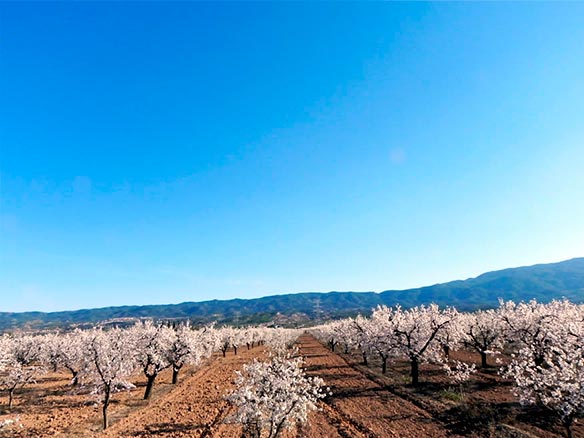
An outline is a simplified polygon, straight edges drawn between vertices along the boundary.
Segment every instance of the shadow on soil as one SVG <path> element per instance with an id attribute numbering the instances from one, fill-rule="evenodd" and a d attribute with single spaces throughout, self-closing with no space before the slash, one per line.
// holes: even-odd
<path id="1" fill-rule="evenodd" d="M 196 430 L 202 430 L 206 428 L 206 425 L 180 424 L 167 422 L 165 423 L 159 423 L 146 426 L 143 431 L 138 431 L 134 432 L 131 436 L 137 437 L 146 436 L 169 435 L 174 436 L 174 434 L 187 434 Z"/>

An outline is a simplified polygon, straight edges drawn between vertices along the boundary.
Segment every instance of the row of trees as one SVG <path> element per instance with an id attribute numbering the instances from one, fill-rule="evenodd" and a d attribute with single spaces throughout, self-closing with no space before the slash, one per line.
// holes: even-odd
<path id="1" fill-rule="evenodd" d="M 147 380 L 144 398 L 149 398 L 156 378 L 163 369 L 172 368 L 174 384 L 182 367 L 187 364 L 196 364 L 216 350 L 224 354 L 231 348 L 236 355 L 238 347 L 245 345 L 249 348 L 258 343 L 267 342 L 279 353 L 270 361 L 249 363 L 237 379 L 238 389 L 229 398 L 238 408 L 237 421 L 244 422 L 250 435 L 275 437 L 293 421 L 304 421 L 308 412 L 324 394 L 321 380 L 307 378 L 301 368 L 301 360 L 284 353 L 299 333 L 292 330 L 256 328 L 243 329 L 204 327 L 196 330 L 186 325 L 174 328 L 142 321 L 130 328 L 79 330 L 65 334 L 6 336 L 0 338 L 0 385 L 10 393 L 10 403 L 15 389 L 31 381 L 44 369 L 64 367 L 72 373 L 72 385 L 90 386 L 101 398 L 103 405 L 103 425 L 107 427 L 107 410 L 113 393 L 132 386 L 129 378 L 140 370 Z M 410 308 L 378 306 L 369 318 L 360 316 L 333 322 L 313 328 L 312 332 L 334 350 L 340 347 L 346 352 L 358 348 L 365 363 L 374 355 L 379 357 L 384 373 L 390 360 L 405 359 L 410 362 L 412 385 L 419 384 L 420 364 L 431 362 L 447 364 L 451 349 L 472 349 L 480 354 L 482 367 L 488 366 L 488 357 L 503 353 L 509 355 L 508 365 L 500 368 L 500 373 L 514 382 L 514 391 L 522 403 L 542 405 L 557 413 L 570 438 L 572 422 L 584 414 L 584 307 L 563 300 L 544 304 L 533 301 L 527 303 L 501 302 L 497 309 L 464 313 L 452 308 L 441 309 L 435 305 Z M 459 363 L 454 367 L 445 366 L 448 374 L 465 380 L 474 369 Z M 259 415 L 260 406 L 269 413 Z"/>
<path id="2" fill-rule="evenodd" d="M 380 306 L 375 309 L 370 318 L 358 317 L 336 321 L 314 328 L 311 332 L 334 350 L 340 346 L 347 352 L 352 349 L 360 351 L 365 365 L 371 356 L 376 355 L 381 361 L 381 371 L 385 374 L 388 360 L 405 359 L 410 362 L 412 385 L 419 384 L 419 365 L 423 363 L 448 363 L 450 349 L 469 349 L 480 353 L 482 367 L 488 367 L 488 357 L 504 353 L 510 355 L 510 364 L 500 368 L 501 374 L 514 382 L 514 392 L 523 404 L 536 404 L 544 406 L 556 413 L 565 427 L 568 437 L 572 435 L 571 427 L 574 419 L 584 414 L 584 307 L 565 300 L 545 304 L 534 301 L 517 303 L 501 301 L 498 308 L 470 313 L 459 312 L 453 308 L 440 309 L 437 305 L 421 306 L 408 309 Z"/>
<path id="3" fill-rule="evenodd" d="M 292 337 L 296 338 L 298 334 L 292 330 L 255 327 L 240 329 L 230 327 L 216 328 L 212 325 L 195 329 L 186 324 L 175 327 L 144 321 L 127 328 L 116 328 L 105 329 L 98 327 L 88 330 L 76 330 L 71 332 L 39 335 L 5 335 L 0 338 L 0 388 L 8 393 L 8 408 L 12 409 L 14 392 L 49 370 L 66 369 L 71 373 L 71 386 L 87 389 L 101 399 L 104 429 L 108 427 L 108 410 L 113 394 L 119 391 L 133 388 L 132 379 L 138 373 L 142 373 L 147 381 L 143 399 L 150 399 L 157 376 L 164 370 L 172 368 L 172 384 L 177 383 L 181 369 L 186 365 L 196 365 L 216 351 L 222 351 L 223 355 L 231 348 L 236 355 L 239 345 L 247 345 L 247 349 L 261 342 L 268 342 L 278 349 Z"/>

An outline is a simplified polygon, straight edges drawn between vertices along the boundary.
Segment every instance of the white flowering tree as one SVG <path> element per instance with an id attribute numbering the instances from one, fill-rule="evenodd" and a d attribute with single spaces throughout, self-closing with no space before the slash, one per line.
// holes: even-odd
<path id="1" fill-rule="evenodd" d="M 450 321 L 444 328 L 437 333 L 437 340 L 440 345 L 441 346 L 446 360 L 449 360 L 450 356 L 450 351 L 455 348 L 459 348 L 462 343 L 464 334 L 463 333 L 463 320 L 467 313 L 461 313 L 456 309 L 452 307 L 445 308 L 445 313 L 448 317 Z"/>
<path id="2" fill-rule="evenodd" d="M 379 306 L 374 310 L 370 319 L 366 319 L 361 317 L 357 318 L 352 322 L 360 335 L 359 342 L 363 352 L 374 352 L 381 358 L 381 370 L 384 375 L 387 369 L 387 361 L 391 356 L 396 354 L 398 345 L 391 321 L 391 309 L 385 306 Z M 366 364 L 366 353 L 362 355 Z"/>
<path id="3" fill-rule="evenodd" d="M 481 368 L 485 368 L 488 366 L 487 359 L 487 354 L 495 352 L 502 348 L 504 339 L 503 334 L 503 329 L 501 317 L 497 311 L 490 309 L 491 310 L 479 311 L 461 316 L 460 321 L 462 327 L 462 337 L 463 343 L 466 347 L 476 350 L 481 356 Z"/>
<path id="4" fill-rule="evenodd" d="M 148 320 L 136 324 L 127 330 L 130 337 L 138 367 L 142 369 L 143 373 L 147 377 L 147 382 L 143 398 L 146 400 L 150 398 L 155 381 L 160 372 L 172 365 L 172 361 L 171 356 L 174 344 L 175 333 L 173 329 L 164 325 L 156 325 L 152 321 Z"/>
<path id="5" fill-rule="evenodd" d="M 102 404 L 103 424 L 105 430 L 108 426 L 108 410 L 113 394 L 119 391 L 129 389 L 134 387 L 129 380 L 130 375 L 134 372 L 136 366 L 135 353 L 127 330 L 116 328 L 107 331 L 97 328 L 90 331 L 87 340 L 87 365 L 84 369 L 84 380 L 93 387 L 93 392 L 99 396 Z"/>
<path id="6" fill-rule="evenodd" d="M 442 353 L 437 338 L 438 334 L 450 324 L 451 314 L 440 309 L 435 303 L 428 306 L 423 305 L 404 310 L 398 305 L 395 310 L 389 309 L 384 306 L 380 306 L 382 311 L 387 314 L 392 326 L 398 348 L 404 356 L 409 359 L 411 367 L 411 381 L 414 386 L 419 384 L 419 364 L 427 362 L 442 362 Z"/>
<path id="7" fill-rule="evenodd" d="M 362 358 L 362 364 L 368 367 L 368 357 L 374 352 L 369 342 L 369 337 L 367 331 L 363 328 L 368 324 L 369 320 L 361 315 L 358 315 L 353 321 L 354 330 L 353 333 L 353 342 L 356 348 L 360 351 Z"/>
<path id="8" fill-rule="evenodd" d="M 234 348 L 234 354 L 237 354 L 237 347 L 239 342 L 238 335 L 238 330 L 232 327 L 226 326 L 219 329 L 219 334 L 218 332 L 219 340 L 219 347 L 222 353 L 224 358 L 229 348 Z"/>
<path id="9" fill-rule="evenodd" d="M 53 367 L 55 369 L 60 366 L 65 368 L 71 373 L 72 377 L 71 384 L 76 387 L 79 383 L 79 379 L 80 373 L 87 361 L 86 357 L 87 331 L 77 329 L 72 332 L 61 334 L 56 333 L 43 336 L 42 360 Z"/>
<path id="10" fill-rule="evenodd" d="M 238 408 L 234 420 L 243 424 L 245 436 L 251 438 L 279 438 L 284 430 L 293 428 L 297 423 L 305 423 L 309 412 L 317 408 L 317 401 L 326 395 L 322 387 L 324 383 L 322 379 L 315 377 L 307 377 L 302 368 L 302 359 L 277 356 L 264 363 L 256 360 L 244 365 L 242 372 L 237 372 L 236 384 L 238 388 L 226 398 Z"/>
<path id="11" fill-rule="evenodd" d="M 555 300 L 547 304 L 534 301 L 516 303 L 512 301 L 501 302 L 498 312 L 504 325 L 506 339 L 518 350 L 525 348 L 533 354 L 532 359 L 535 365 L 542 365 L 549 350 L 553 347 L 559 332 L 568 330 L 571 325 L 581 321 L 581 311 L 579 307 L 566 300 L 559 301 Z"/>
<path id="12" fill-rule="evenodd" d="M 2 358 L 0 361 L 0 389 L 8 392 L 9 399 L 8 404 L 8 410 L 12 409 L 14 395 L 17 389 L 21 388 L 30 383 L 34 382 L 36 376 L 44 372 L 45 370 L 40 363 L 42 348 L 41 338 L 28 335 L 16 336 L 9 336 L 5 335 L 0 340 L 0 352 L 2 352 Z"/>
<path id="13" fill-rule="evenodd" d="M 294 344 L 301 333 L 301 330 L 296 329 L 276 328 L 257 328 L 256 331 L 258 334 L 259 339 L 263 339 L 265 343 L 275 354 L 282 355 L 286 355 L 294 346 Z"/>
<path id="14" fill-rule="evenodd" d="M 536 364 L 534 358 L 543 353 L 527 346 L 518 352 L 504 375 L 513 379 L 515 384 L 514 393 L 519 397 L 521 404 L 534 404 L 544 406 L 557 414 L 566 430 L 566 435 L 570 438 L 572 437 L 572 425 L 575 419 L 584 415 L 584 336 L 574 337 L 559 336 L 553 340 L 553 345 L 545 350 L 540 364 Z"/>
<path id="15" fill-rule="evenodd" d="M 180 370 L 187 364 L 196 365 L 203 359 L 210 356 L 216 348 L 218 343 L 217 332 L 212 325 L 199 329 L 195 330 L 188 324 L 182 324 L 174 329 L 172 340 L 169 351 L 169 360 L 173 370 L 172 383 L 177 384 Z"/>

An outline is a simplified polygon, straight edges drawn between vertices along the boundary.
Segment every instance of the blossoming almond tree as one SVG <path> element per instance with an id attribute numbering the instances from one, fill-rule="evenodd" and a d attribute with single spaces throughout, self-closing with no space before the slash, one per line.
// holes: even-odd
<path id="1" fill-rule="evenodd" d="M 147 383 L 143 397 L 145 400 L 150 398 L 155 381 L 160 372 L 171 366 L 171 351 L 173 347 L 174 335 L 174 329 L 163 325 L 155 325 L 152 321 L 148 320 L 149 321 L 139 322 L 127 330 L 134 348 L 137 364 L 142 370 L 147 379 Z"/>
<path id="2" fill-rule="evenodd" d="M 440 309 L 436 304 L 426 306 L 422 305 L 405 310 L 398 306 L 393 310 L 381 305 L 381 310 L 385 312 L 391 323 L 398 347 L 405 356 L 410 360 L 412 385 L 419 385 L 419 364 L 430 361 L 442 362 L 441 349 L 436 337 L 450 322 L 451 314 Z"/>
<path id="3" fill-rule="evenodd" d="M 226 326 L 219 329 L 218 332 L 220 349 L 222 353 L 223 357 L 226 357 L 227 350 L 233 346 L 234 354 L 237 354 L 238 336 L 237 330 L 232 327 Z"/>
<path id="4" fill-rule="evenodd" d="M 72 377 L 71 384 L 76 387 L 79 383 L 79 376 L 82 369 L 86 362 L 86 338 L 89 332 L 77 329 L 71 332 L 63 334 L 57 333 L 43 336 L 43 353 L 42 357 L 43 361 L 55 368 L 61 366 L 67 369 L 71 373 Z"/>
<path id="5" fill-rule="evenodd" d="M 584 335 L 576 339 L 558 338 L 552 347 L 544 352 L 541 365 L 537 365 L 533 359 L 536 353 L 529 347 L 522 348 L 507 369 L 505 376 L 514 379 L 515 387 L 514 392 L 519 398 L 522 404 L 535 404 L 544 406 L 557 414 L 565 428 L 567 437 L 572 438 L 572 425 L 575 419 L 584 415 Z"/>
<path id="6" fill-rule="evenodd" d="M 559 331 L 566 331 L 572 323 L 581 321 L 581 312 L 578 306 L 566 300 L 555 300 L 546 304 L 532 300 L 528 302 L 515 303 L 511 301 L 505 302 L 501 301 L 498 312 L 504 324 L 507 340 L 517 349 L 527 348 L 533 355 L 532 359 L 535 365 L 542 365 L 549 350 L 556 342 Z"/>
<path id="7" fill-rule="evenodd" d="M 305 423 L 309 412 L 317 408 L 317 401 L 326 395 L 322 388 L 324 383 L 322 379 L 315 377 L 307 377 L 302 368 L 302 359 L 276 356 L 269 361 L 263 362 L 255 360 L 245 365 L 242 372 L 237 372 L 236 384 L 238 388 L 226 398 L 238 408 L 234 420 L 243 424 L 245 436 L 251 438 L 279 438 L 285 429 L 290 429 L 298 423 Z"/>
<path id="8" fill-rule="evenodd" d="M 182 324 L 174 329 L 172 340 L 169 351 L 169 360 L 173 370 L 172 383 L 177 384 L 179 373 L 185 364 L 197 365 L 203 359 L 210 356 L 217 346 L 217 332 L 212 325 L 196 330 L 192 328 L 189 324 Z"/>
<path id="9" fill-rule="evenodd" d="M 354 320 L 354 326 L 362 336 L 361 343 L 363 351 L 374 351 L 381 359 L 381 368 L 382 374 L 385 374 L 387 369 L 387 362 L 391 355 L 396 355 L 397 345 L 396 338 L 387 311 L 390 309 L 386 307 L 379 307 L 374 310 L 370 319 L 359 317 Z M 364 362 L 366 362 L 366 354 L 363 354 Z"/>
<path id="10" fill-rule="evenodd" d="M 42 350 L 41 346 L 40 337 L 35 337 L 30 335 L 16 336 L 9 336 L 5 335 L 0 340 L 0 350 L 2 353 L 2 358 L 0 361 L 0 388 L 7 391 L 9 396 L 8 409 L 12 409 L 13 402 L 15 391 L 34 381 L 35 377 L 46 370 L 39 364 Z"/>
<path id="11" fill-rule="evenodd" d="M 127 330 L 116 328 L 106 331 L 96 327 L 89 333 L 87 345 L 88 366 L 84 369 L 85 379 L 93 387 L 94 393 L 100 396 L 102 404 L 103 424 L 105 430 L 108 426 L 108 410 L 112 396 L 115 392 L 135 387 L 128 380 L 137 365 Z"/>
<path id="12" fill-rule="evenodd" d="M 460 325 L 463 327 L 462 332 L 462 337 L 464 345 L 477 351 L 481 356 L 481 368 L 485 368 L 488 366 L 487 361 L 487 357 L 488 353 L 496 351 L 503 346 L 503 330 L 500 316 L 496 310 L 485 310 L 463 315 L 460 320 Z"/>

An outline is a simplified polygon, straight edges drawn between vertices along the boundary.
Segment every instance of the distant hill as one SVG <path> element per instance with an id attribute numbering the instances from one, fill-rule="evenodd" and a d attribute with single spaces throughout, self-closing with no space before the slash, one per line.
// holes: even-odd
<path id="1" fill-rule="evenodd" d="M 151 318 L 168 320 L 179 319 L 189 319 L 196 324 L 214 321 L 239 324 L 258 323 L 271 323 L 283 325 L 301 325 L 310 321 L 342 317 L 359 313 L 368 314 L 372 308 L 380 304 L 393 305 L 398 304 L 407 307 L 434 302 L 442 306 L 451 305 L 461 310 L 470 310 L 497 306 L 499 298 L 517 301 L 535 299 L 544 302 L 563 297 L 579 303 L 584 302 L 584 258 L 577 258 L 562 262 L 507 269 L 486 273 L 474 278 L 412 289 L 395 291 L 390 290 L 379 293 L 363 292 L 301 293 L 271 296 L 255 299 L 216 300 L 165 305 L 127 306 L 45 313 L 41 312 L 30 312 L 16 313 L 0 312 L 0 330 L 19 328 L 35 329 L 75 325 L 80 326 L 106 321 L 119 324 L 134 318 Z"/>

